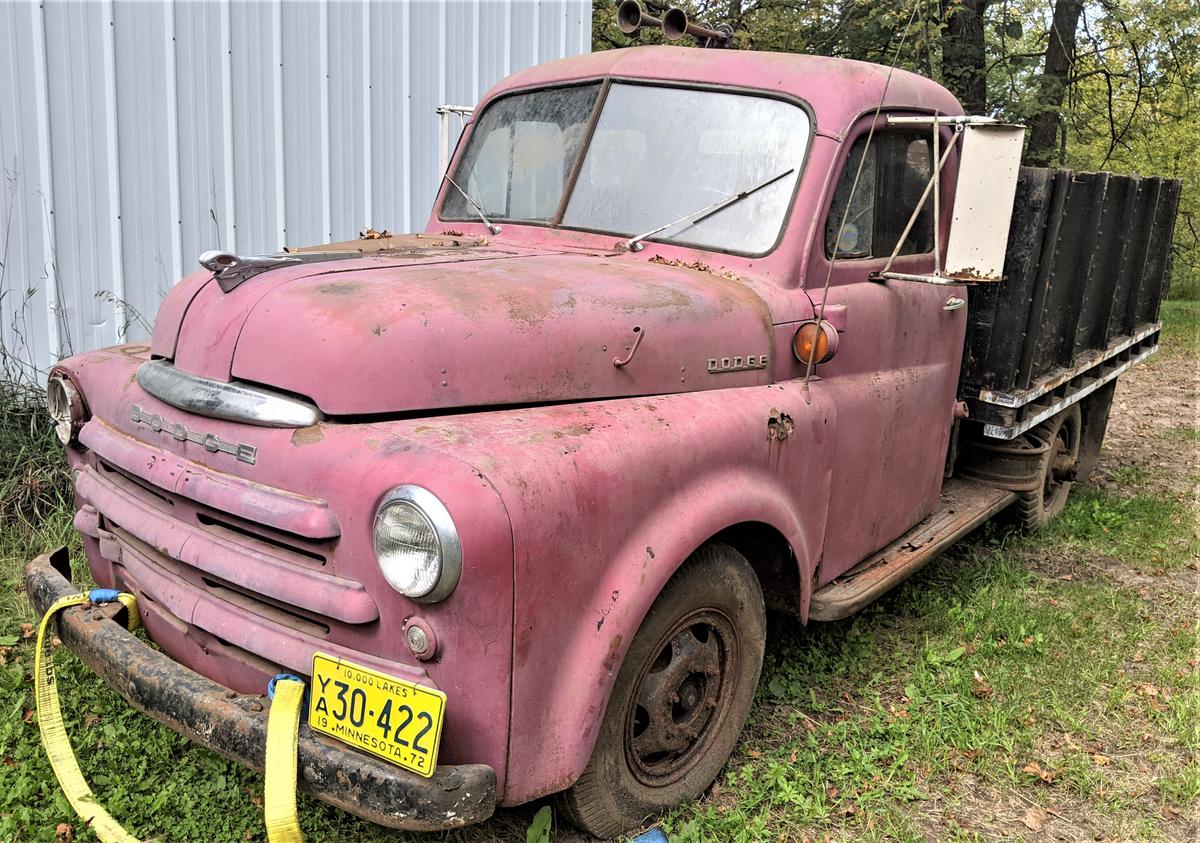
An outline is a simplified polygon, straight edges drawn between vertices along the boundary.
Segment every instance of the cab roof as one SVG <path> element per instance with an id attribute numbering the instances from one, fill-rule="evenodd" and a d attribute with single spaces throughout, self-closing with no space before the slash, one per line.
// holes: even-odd
<path id="1" fill-rule="evenodd" d="M 861 114 L 876 109 L 883 97 L 883 108 L 899 108 L 953 115 L 964 113 L 953 94 L 937 83 L 913 73 L 899 69 L 892 70 L 890 83 L 888 67 L 860 61 L 803 54 L 664 46 L 645 46 L 601 51 L 545 63 L 514 73 L 493 87 L 484 97 L 483 103 L 514 89 L 608 77 L 721 86 L 777 92 L 804 100 L 813 108 L 819 133 L 841 137 Z"/>

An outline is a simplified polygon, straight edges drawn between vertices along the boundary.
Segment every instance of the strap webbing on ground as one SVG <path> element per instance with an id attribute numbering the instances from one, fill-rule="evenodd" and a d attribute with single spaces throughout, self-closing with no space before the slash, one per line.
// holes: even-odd
<path id="1" fill-rule="evenodd" d="M 305 684 L 297 677 L 279 676 L 272 680 L 273 699 L 269 714 L 265 769 L 264 817 L 269 843 L 300 843 L 303 839 L 298 820 L 296 800 L 298 739 L 299 724 L 305 692 Z"/>
<path id="2" fill-rule="evenodd" d="M 36 708 L 42 741 L 53 770 L 69 802 L 79 816 L 104 843 L 138 843 L 138 839 L 131 835 L 96 802 L 78 764 L 63 722 L 51 651 L 52 636 L 47 639 L 46 633 L 58 611 L 89 601 L 88 595 L 78 594 L 61 598 L 52 605 L 41 620 L 38 630 L 34 667 Z M 129 611 L 130 618 L 135 617 L 136 606 L 122 600 Z M 120 595 L 132 599 L 132 595 Z"/>
<path id="3" fill-rule="evenodd" d="M 59 699 L 51 649 L 53 635 L 47 636 L 56 615 L 64 609 L 90 601 L 96 603 L 119 601 L 126 607 L 126 626 L 132 630 L 140 624 L 134 595 L 107 589 L 95 589 L 91 593 L 66 596 L 54 602 L 39 623 L 34 666 L 36 707 L 43 745 L 59 783 L 71 806 L 103 843 L 140 843 L 98 804 L 83 775 L 66 732 Z M 268 717 L 264 817 L 270 843 L 303 843 L 296 808 L 297 754 L 298 731 L 306 685 L 297 677 L 278 677 L 270 684 L 275 698 Z"/>

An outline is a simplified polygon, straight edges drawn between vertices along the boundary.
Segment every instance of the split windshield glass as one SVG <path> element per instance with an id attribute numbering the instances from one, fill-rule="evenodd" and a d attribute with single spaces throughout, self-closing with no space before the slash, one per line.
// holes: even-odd
<path id="1" fill-rule="evenodd" d="M 792 168 L 791 174 L 697 223 L 682 222 L 649 238 L 703 248 L 754 254 L 770 251 L 778 237 L 804 160 L 810 129 L 807 113 L 794 103 L 760 96 L 717 91 L 612 83 L 597 116 L 593 117 L 602 87 L 598 84 L 539 90 L 498 99 L 480 115 L 453 177 L 493 221 L 552 225 L 631 237 L 712 205 Z M 478 216 L 458 191 L 449 190 L 440 213 L 443 220 L 474 220 Z M 588 139 L 588 127 L 594 118 L 596 126 Z"/>

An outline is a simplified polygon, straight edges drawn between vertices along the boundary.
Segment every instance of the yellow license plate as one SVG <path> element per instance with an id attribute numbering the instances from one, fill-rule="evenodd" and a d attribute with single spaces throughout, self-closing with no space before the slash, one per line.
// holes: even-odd
<path id="1" fill-rule="evenodd" d="M 314 653 L 309 720 L 310 728 L 378 756 L 425 777 L 431 777 L 435 770 L 442 729 L 446 697 L 444 693 L 321 653 Z"/>

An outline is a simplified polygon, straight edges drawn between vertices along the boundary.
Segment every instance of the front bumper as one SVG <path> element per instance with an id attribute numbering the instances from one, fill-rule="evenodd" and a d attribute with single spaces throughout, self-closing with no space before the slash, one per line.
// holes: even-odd
<path id="1" fill-rule="evenodd" d="M 262 697 L 236 693 L 179 664 L 133 635 L 112 618 L 120 610 L 119 603 L 101 607 L 82 606 L 64 610 L 58 617 L 58 635 L 65 645 L 132 706 L 195 742 L 254 770 L 264 770 L 269 703 Z M 497 776 L 490 766 L 475 764 L 439 767 L 432 778 L 424 778 L 314 734 L 305 724 L 301 726 L 298 745 L 299 785 L 319 799 L 382 826 L 427 832 L 481 823 L 495 812 Z M 57 598 L 79 592 L 69 581 L 69 559 L 65 547 L 33 559 L 26 568 L 25 582 L 30 601 L 40 616 Z"/>

